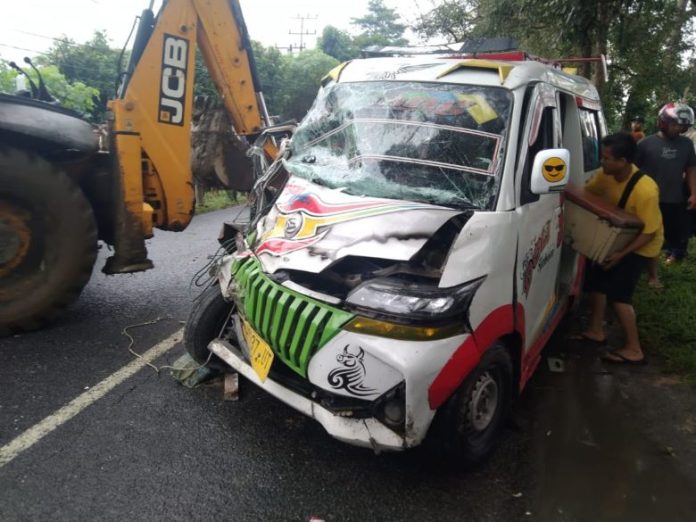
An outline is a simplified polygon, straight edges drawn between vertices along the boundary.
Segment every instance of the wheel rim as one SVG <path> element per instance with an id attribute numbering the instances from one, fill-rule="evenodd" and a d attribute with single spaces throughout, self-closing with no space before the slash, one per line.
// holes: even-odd
<path id="1" fill-rule="evenodd" d="M 0 201 L 0 277 L 4 277 L 21 264 L 27 256 L 31 245 L 32 236 L 30 225 L 31 216 L 29 212 L 17 206 L 5 201 Z"/>
<path id="2" fill-rule="evenodd" d="M 471 423 L 474 429 L 479 432 L 485 431 L 491 423 L 498 409 L 499 403 L 499 388 L 497 383 L 490 372 L 484 372 L 477 381 L 472 394 L 470 406 Z"/>

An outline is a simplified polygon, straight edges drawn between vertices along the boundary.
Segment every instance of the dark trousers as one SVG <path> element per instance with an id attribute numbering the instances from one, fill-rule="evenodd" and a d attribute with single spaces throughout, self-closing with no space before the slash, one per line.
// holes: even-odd
<path id="1" fill-rule="evenodd" d="M 690 215 L 685 203 L 660 203 L 660 208 L 663 219 L 665 242 L 664 248 L 669 256 L 672 256 L 678 259 L 682 259 L 686 256 L 688 241 L 691 231 Z"/>

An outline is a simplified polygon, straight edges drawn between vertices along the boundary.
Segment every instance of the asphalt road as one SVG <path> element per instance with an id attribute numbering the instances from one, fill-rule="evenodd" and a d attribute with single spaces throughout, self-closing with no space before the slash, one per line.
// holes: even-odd
<path id="1" fill-rule="evenodd" d="M 578 401 L 578 396 L 592 398 L 597 385 L 592 379 L 575 378 L 576 373 L 552 374 L 544 369 L 535 376 L 492 458 L 474 471 L 435 461 L 425 451 L 378 455 L 334 441 L 315 423 L 243 381 L 239 402 L 223 402 L 221 386 L 214 384 L 191 390 L 181 386 L 163 369 L 159 374 L 147 366 L 68 419 L 0 467 L 0 520 L 161 520 L 308 521 L 312 516 L 325 520 L 498 520 L 600 520 L 608 513 L 607 520 L 647 520 L 662 513 L 669 502 L 674 521 L 694 507 L 688 493 L 690 486 L 670 463 L 643 459 L 643 476 L 650 485 L 654 477 L 665 482 L 656 500 L 640 501 L 645 492 L 632 477 L 635 492 L 593 507 L 589 501 L 602 493 L 591 486 L 614 469 L 594 464 L 593 445 L 602 446 L 602 416 L 595 417 L 595 404 Z M 0 341 L 0 448 L 6 447 L 24 433 L 134 360 L 122 331 L 129 326 L 156 321 L 130 330 L 137 352 L 144 352 L 180 330 L 190 308 L 189 281 L 217 248 L 216 238 L 221 221 L 234 215 L 230 210 L 201 215 L 182 233 L 158 233 L 148 246 L 156 269 L 142 274 L 106 277 L 97 271 L 80 299 L 53 328 Z M 157 366 L 172 364 L 184 352 L 179 342 L 156 361 Z M 629 422 L 624 429 L 640 454 L 646 450 Z M 582 429 L 595 436 L 588 444 Z"/>

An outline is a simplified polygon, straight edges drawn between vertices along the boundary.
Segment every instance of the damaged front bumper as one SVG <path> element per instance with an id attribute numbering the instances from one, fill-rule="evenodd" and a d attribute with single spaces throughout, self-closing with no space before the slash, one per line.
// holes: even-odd
<path id="1" fill-rule="evenodd" d="M 331 436 L 350 444 L 379 450 L 400 450 L 417 446 L 424 440 L 435 414 L 430 402 L 430 387 L 442 369 L 469 335 L 463 328 L 403 326 L 365 318 L 273 280 L 264 273 L 258 261 L 250 258 L 230 259 L 226 261 L 230 268 L 219 268 L 228 278 L 219 280 L 224 296 L 234 299 L 236 307 L 219 337 L 208 345 L 209 349 L 228 365 L 265 391 L 320 423 Z"/>
<path id="2" fill-rule="evenodd" d="M 221 339 L 215 339 L 208 345 L 211 351 L 235 370 L 268 393 L 302 413 L 318 421 L 330 435 L 339 440 L 353 445 L 371 448 L 376 451 L 385 450 L 404 450 L 407 446 L 405 438 L 391 430 L 375 418 L 348 418 L 337 415 L 313 401 L 270 379 L 262 381 L 256 372 L 246 360 L 240 349 Z"/>

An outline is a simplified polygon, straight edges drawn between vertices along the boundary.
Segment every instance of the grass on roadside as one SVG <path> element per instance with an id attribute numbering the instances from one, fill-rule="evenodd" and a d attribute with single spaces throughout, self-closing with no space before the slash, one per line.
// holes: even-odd
<path id="1" fill-rule="evenodd" d="M 235 202 L 225 190 L 210 190 L 205 193 L 204 198 L 204 204 L 196 207 L 196 214 L 199 214 L 243 204 L 245 203 L 247 199 L 245 194 L 241 193 L 237 193 L 237 201 Z"/>
<path id="2" fill-rule="evenodd" d="M 641 339 L 647 353 L 658 354 L 664 357 L 668 370 L 684 375 L 689 383 L 696 386 L 696 239 L 692 239 L 689 246 L 689 256 L 685 262 L 669 266 L 662 265 L 660 269 L 661 278 L 665 286 L 661 291 L 648 288 L 644 278 L 636 290 L 634 302 Z"/>

